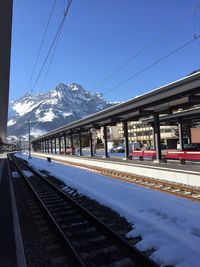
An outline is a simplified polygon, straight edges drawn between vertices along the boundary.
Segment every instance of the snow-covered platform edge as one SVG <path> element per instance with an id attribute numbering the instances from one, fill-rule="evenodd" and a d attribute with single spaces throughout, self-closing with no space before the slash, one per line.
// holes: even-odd
<path id="1" fill-rule="evenodd" d="M 199 172 L 174 169 L 166 168 L 162 166 L 152 166 L 148 165 L 131 164 L 127 162 L 110 162 L 110 161 L 94 159 L 78 157 L 49 154 L 41 153 L 33 153 L 34 156 L 45 157 L 50 157 L 55 160 L 57 159 L 69 161 L 74 163 L 85 164 L 92 166 L 98 167 L 124 172 L 131 173 L 152 178 L 170 181 L 172 182 L 184 184 L 186 185 L 200 187 L 200 181 Z"/>

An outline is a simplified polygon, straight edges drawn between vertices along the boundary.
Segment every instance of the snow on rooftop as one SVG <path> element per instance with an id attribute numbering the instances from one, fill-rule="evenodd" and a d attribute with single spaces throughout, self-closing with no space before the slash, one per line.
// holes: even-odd
<path id="1" fill-rule="evenodd" d="M 131 237 L 141 235 L 142 239 L 136 246 L 141 250 L 156 249 L 150 257 L 162 266 L 170 265 L 178 267 L 199 267 L 200 228 L 200 204 L 195 202 L 150 189 L 137 185 L 110 178 L 81 169 L 62 165 L 54 162 L 49 166 L 45 160 L 33 157 L 29 162 L 37 169 L 45 169 L 55 176 L 66 183 L 67 185 L 78 189 L 78 192 L 84 194 L 106 206 L 110 207 L 124 217 L 133 225 L 133 229 L 127 235 Z M 28 155 L 22 155 L 22 157 L 28 160 Z"/>

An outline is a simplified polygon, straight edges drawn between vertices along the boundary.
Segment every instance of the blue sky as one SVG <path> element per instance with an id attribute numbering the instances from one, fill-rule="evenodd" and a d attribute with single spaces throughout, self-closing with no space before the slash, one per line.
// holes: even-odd
<path id="1" fill-rule="evenodd" d="M 44 83 L 45 70 L 33 92 L 48 91 L 61 82 L 68 84 L 74 82 L 80 84 L 87 90 L 103 93 L 105 99 L 123 101 L 184 77 L 192 71 L 200 68 L 200 38 L 194 42 L 145 72 L 119 87 L 114 89 L 117 85 L 193 38 L 194 34 L 200 34 L 200 7 L 193 12 L 192 11 L 200 2 L 196 0 L 171 0 L 167 1 L 155 0 L 73 0 L 49 73 Z M 53 0 L 14 0 L 12 51 L 10 93 L 10 100 L 18 99 L 31 89 L 30 78 L 36 57 L 50 12 Z M 48 50 L 63 15 L 63 11 L 66 0 L 57 0 L 56 6 L 35 73 L 34 82 Z M 106 77 L 145 47 L 152 42 L 151 46 L 108 80 L 101 82 Z"/>

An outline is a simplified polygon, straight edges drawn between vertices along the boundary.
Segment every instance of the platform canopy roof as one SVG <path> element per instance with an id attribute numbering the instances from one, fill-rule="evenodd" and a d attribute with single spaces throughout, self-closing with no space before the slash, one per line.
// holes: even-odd
<path id="1" fill-rule="evenodd" d="M 160 124 L 169 125 L 177 124 L 177 122 L 179 122 L 181 120 L 188 123 L 188 122 L 192 123 L 193 122 L 200 122 L 200 106 L 194 106 L 189 109 L 185 110 L 179 110 L 175 112 L 172 114 L 168 115 L 164 115 L 159 118 Z M 144 120 L 145 123 L 150 124 L 154 122 L 153 118 L 148 118 Z"/>
<path id="2" fill-rule="evenodd" d="M 34 142 L 46 139 L 55 136 L 63 135 L 65 133 L 84 131 L 88 130 L 92 128 L 98 128 L 104 125 L 113 125 L 119 122 L 128 121 L 132 121 L 137 120 L 143 117 L 148 117 L 155 114 L 163 115 L 164 114 L 172 114 L 169 116 L 174 117 L 173 111 L 183 107 L 185 108 L 194 105 L 200 104 L 200 72 L 196 73 L 179 80 L 156 89 L 147 93 L 111 107 L 89 116 L 73 122 L 69 124 L 65 125 L 37 138 L 32 141 Z"/>

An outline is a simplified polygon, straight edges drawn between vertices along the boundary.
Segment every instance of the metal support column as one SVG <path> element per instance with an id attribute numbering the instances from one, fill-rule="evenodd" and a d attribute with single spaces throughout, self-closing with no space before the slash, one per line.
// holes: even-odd
<path id="1" fill-rule="evenodd" d="M 71 149 L 72 153 L 70 154 L 74 155 L 75 153 L 73 142 L 73 135 L 72 131 L 70 135 L 71 145 Z"/>
<path id="2" fill-rule="evenodd" d="M 155 134 L 154 127 L 154 123 L 151 123 L 152 130 L 152 134 L 153 144 L 150 145 L 152 145 L 154 150 L 156 150 L 155 143 Z"/>
<path id="3" fill-rule="evenodd" d="M 187 124 L 187 133 L 189 141 L 189 145 L 190 144 L 192 143 L 191 134 L 191 125 L 189 124 Z"/>
<path id="4" fill-rule="evenodd" d="M 64 134 L 64 155 L 66 153 L 67 145 L 66 138 L 66 134 Z"/>
<path id="5" fill-rule="evenodd" d="M 28 146 L 29 153 L 29 157 L 27 158 L 31 159 L 31 146 L 30 133 L 30 122 L 28 118 L 28 138 L 29 148 Z M 38 143 L 37 145 L 37 152 L 38 150 Z"/>
<path id="6" fill-rule="evenodd" d="M 178 126 L 179 138 L 180 146 L 180 150 L 183 150 L 184 149 L 183 134 L 183 127 L 182 120 L 179 120 L 178 122 Z"/>
<path id="7" fill-rule="evenodd" d="M 128 159 L 129 157 L 129 149 L 128 134 L 128 123 L 129 122 L 125 121 L 123 123 L 124 139 L 125 153 L 125 159 Z"/>
<path id="8" fill-rule="evenodd" d="M 159 162 L 160 162 L 162 158 L 161 149 L 160 134 L 159 116 L 158 112 L 157 114 L 156 112 L 154 115 L 154 138 L 155 142 L 154 146 L 156 151 L 156 161 Z"/>
<path id="9" fill-rule="evenodd" d="M 47 150 L 47 143 L 46 142 L 48 141 L 44 140 L 42 143 L 42 152 L 45 152 L 46 154 Z"/>
<path id="10" fill-rule="evenodd" d="M 47 139 L 47 151 L 49 154 L 50 150 L 49 143 L 49 139 Z"/>
<path id="11" fill-rule="evenodd" d="M 53 139 L 50 140 L 51 146 L 51 154 L 53 154 Z"/>
<path id="12" fill-rule="evenodd" d="M 59 154 L 61 154 L 61 137 L 59 135 L 58 139 L 59 145 Z"/>
<path id="13" fill-rule="evenodd" d="M 93 149 L 93 138 L 92 133 L 93 132 L 89 131 L 89 135 L 90 149 L 90 157 L 93 157 L 94 156 Z"/>
<path id="14" fill-rule="evenodd" d="M 57 153 L 57 149 L 56 148 L 57 144 L 56 141 L 57 141 L 55 136 L 54 141 L 54 147 L 55 155 Z"/>
<path id="15" fill-rule="evenodd" d="M 103 127 L 104 141 L 104 158 L 108 158 L 109 157 L 108 152 L 107 137 L 107 127 L 105 124 Z"/>
<path id="16" fill-rule="evenodd" d="M 82 156 L 83 155 L 82 150 L 82 135 L 80 130 L 79 135 L 79 155 Z"/>
<path id="17" fill-rule="evenodd" d="M 44 152 L 46 153 L 48 149 L 48 139 L 44 141 Z"/>
<path id="18" fill-rule="evenodd" d="M 40 146 L 41 150 L 39 151 L 43 152 L 43 141 L 40 142 L 41 145 Z"/>

